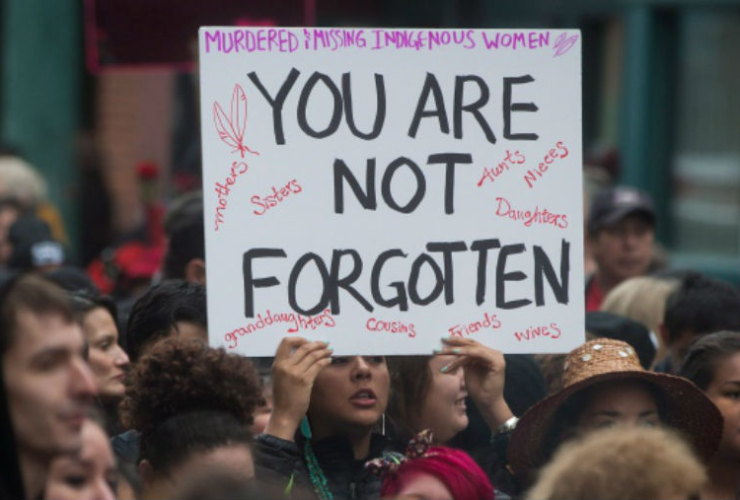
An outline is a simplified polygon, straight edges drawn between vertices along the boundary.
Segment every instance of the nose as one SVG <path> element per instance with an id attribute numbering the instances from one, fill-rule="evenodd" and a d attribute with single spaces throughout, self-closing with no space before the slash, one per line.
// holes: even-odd
<path id="1" fill-rule="evenodd" d="M 127 354 L 120 346 L 116 346 L 115 357 L 115 365 L 118 367 L 125 367 L 130 364 L 130 360 Z"/>
<path id="2" fill-rule="evenodd" d="M 74 359 L 72 366 L 72 371 L 70 384 L 73 395 L 77 398 L 83 400 L 91 400 L 97 394 L 98 388 L 92 371 L 82 357 Z"/>
<path id="3" fill-rule="evenodd" d="M 352 379 L 370 379 L 372 376 L 371 369 L 370 365 L 364 357 L 360 356 L 355 356 L 353 359 Z"/>
<path id="4" fill-rule="evenodd" d="M 95 482 L 93 494 L 94 493 L 93 498 L 100 500 L 116 500 L 116 495 L 109 484 L 104 478 L 100 478 Z"/>

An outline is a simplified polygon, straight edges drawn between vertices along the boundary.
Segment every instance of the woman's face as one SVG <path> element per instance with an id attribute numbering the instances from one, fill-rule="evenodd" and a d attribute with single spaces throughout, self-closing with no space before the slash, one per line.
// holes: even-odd
<path id="1" fill-rule="evenodd" d="M 588 401 L 577 421 L 577 432 L 586 432 L 590 430 L 618 425 L 644 425 L 655 426 L 660 425 L 660 417 L 657 403 L 652 393 L 642 384 L 632 381 L 608 383 L 592 391 Z"/>
<path id="2" fill-rule="evenodd" d="M 82 446 L 76 453 L 59 456 L 52 461 L 47 482 L 45 498 L 60 500 L 104 500 L 116 498 L 116 484 L 118 474 L 110 445 L 106 435 L 99 425 L 87 419 L 83 424 L 81 436 Z"/>
<path id="3" fill-rule="evenodd" d="M 384 356 L 349 356 L 349 357 L 332 357 L 332 363 L 321 371 L 315 379 L 308 412 L 310 416 L 313 433 L 318 438 L 346 432 L 366 432 L 380 420 L 387 406 L 390 381 L 387 365 Z"/>
<path id="4" fill-rule="evenodd" d="M 104 398 L 121 399 L 125 393 L 124 380 L 129 362 L 128 356 L 118 344 L 118 329 L 110 313 L 104 307 L 97 307 L 89 312 L 85 317 L 82 326 L 85 337 L 89 345 L 89 363 L 98 383 L 100 395 Z"/>
<path id="5" fill-rule="evenodd" d="M 709 398 L 713 401 L 720 411 L 724 419 L 724 424 L 722 440 L 719 447 L 718 456 L 730 458 L 737 460 L 740 456 L 740 351 L 723 359 L 717 364 L 713 379 L 706 391 Z"/>
<path id="6" fill-rule="evenodd" d="M 464 370 L 461 368 L 443 373 L 441 369 L 454 361 L 457 357 L 450 355 L 436 355 L 429 360 L 428 367 L 431 372 L 431 383 L 425 399 L 421 406 L 419 426 L 418 430 L 431 429 L 436 442 L 445 443 L 467 427 L 468 423 L 465 400 L 467 393 L 464 377 Z"/>

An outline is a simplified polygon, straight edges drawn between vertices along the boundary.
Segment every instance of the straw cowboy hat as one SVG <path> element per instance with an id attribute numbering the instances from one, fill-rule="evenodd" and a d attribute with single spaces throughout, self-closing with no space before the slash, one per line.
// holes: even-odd
<path id="1" fill-rule="evenodd" d="M 511 436 L 508 448 L 509 464 L 517 474 L 522 474 L 542 465 L 547 460 L 545 444 L 554 423 L 553 418 L 572 396 L 587 388 L 610 381 L 644 381 L 652 385 L 663 395 L 661 402 L 665 403 L 665 411 L 661 413 L 661 419 L 666 425 L 679 431 L 691 443 L 700 458 L 707 460 L 716 452 L 722 434 L 723 422 L 722 416 L 712 401 L 690 381 L 680 377 L 646 371 L 641 365 L 633 347 L 621 341 L 605 338 L 600 338 L 588 342 L 571 352 L 565 361 L 563 376 L 563 388 L 534 405 L 521 418 Z"/>

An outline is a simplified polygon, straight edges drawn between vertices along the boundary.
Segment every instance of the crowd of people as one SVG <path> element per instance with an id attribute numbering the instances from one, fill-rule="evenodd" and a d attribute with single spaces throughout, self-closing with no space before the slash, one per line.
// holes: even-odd
<path id="1" fill-rule="evenodd" d="M 163 224 L 166 244 L 162 261 L 147 275 L 128 276 L 116 266 L 105 268 L 107 289 L 101 290 L 100 276 L 66 264 L 63 244 L 37 199 L 19 198 L 0 166 L 0 499 L 268 498 L 557 499 L 735 499 L 740 497 L 740 292 L 728 283 L 693 272 L 669 270 L 655 250 L 656 215 L 649 197 L 633 188 L 609 187 L 596 194 L 586 214 L 587 256 L 594 270 L 585 284 L 586 311 L 584 343 L 566 355 L 508 355 L 470 338 L 443 338 L 438 349 L 425 356 L 334 356 L 330 343 L 295 337 L 283 338 L 273 358 L 246 358 L 208 345 L 202 199 L 192 194 L 174 204 Z"/>

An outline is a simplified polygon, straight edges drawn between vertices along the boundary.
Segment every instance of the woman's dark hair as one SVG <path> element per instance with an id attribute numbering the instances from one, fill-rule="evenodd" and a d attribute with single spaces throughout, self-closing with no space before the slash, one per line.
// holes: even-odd
<path id="1" fill-rule="evenodd" d="M 595 384 L 573 394 L 550 419 L 549 429 L 543 442 L 542 455 L 543 459 L 541 463 L 547 463 L 561 444 L 573 435 L 579 419 L 594 394 L 603 391 L 607 386 L 625 383 L 636 384 L 649 392 L 655 400 L 661 422 L 669 413 L 668 402 L 664 393 L 654 385 L 644 380 L 636 379 L 619 379 Z"/>
<path id="2" fill-rule="evenodd" d="M 88 313 L 98 308 L 102 308 L 109 312 L 115 324 L 117 324 L 117 308 L 115 303 L 111 298 L 107 296 L 83 292 L 75 292 L 73 293 L 68 293 L 72 307 L 74 309 L 77 322 L 81 325 Z"/>
<path id="3" fill-rule="evenodd" d="M 673 341 L 686 331 L 690 332 L 694 335 L 701 335 L 724 330 L 735 330 L 740 328 L 740 292 L 732 285 L 724 281 L 707 277 L 697 273 L 690 273 L 683 280 L 679 288 L 669 295 L 666 301 L 664 317 L 664 326 L 670 340 Z"/>
<path id="4" fill-rule="evenodd" d="M 162 422 L 150 431 L 142 434 L 139 460 L 149 460 L 156 475 L 160 475 L 170 470 L 175 466 L 188 460 L 193 454 L 212 451 L 220 447 L 231 445 L 242 445 L 249 448 L 251 441 L 251 436 L 246 426 L 232 415 L 222 412 L 206 410 L 179 414 L 171 417 Z"/>
<path id="5" fill-rule="evenodd" d="M 690 348 L 679 371 L 679 375 L 691 381 L 698 386 L 701 390 L 706 391 L 714 378 L 715 370 L 718 364 L 722 359 L 740 352 L 740 333 L 729 331 L 721 331 L 700 337 Z"/>
<path id="6" fill-rule="evenodd" d="M 387 358 L 388 366 L 391 378 L 391 389 L 387 412 L 395 437 L 404 442 L 421 430 L 417 428 L 421 415 L 422 405 L 431 387 L 432 374 L 429 368 L 429 362 L 432 356 L 399 356 Z"/>
<path id="7" fill-rule="evenodd" d="M 136 362 L 145 349 L 160 339 L 166 337 L 177 322 L 182 321 L 191 322 L 207 329 L 207 319 L 206 296 L 205 288 L 201 285 L 180 280 L 170 280 L 161 283 L 151 288 L 135 302 L 130 312 L 126 332 L 126 346 L 128 354 L 132 362 Z"/>
<path id="8" fill-rule="evenodd" d="M 169 338 L 156 345 L 135 364 L 126 382 L 126 392 L 119 409 L 121 422 L 125 428 L 138 430 L 144 434 L 149 434 L 166 420 L 181 413 L 208 410 L 212 410 L 230 414 L 245 427 L 253 424 L 253 413 L 261 398 L 261 382 L 252 364 L 247 358 L 226 352 L 223 348 L 211 348 L 194 339 Z"/>

